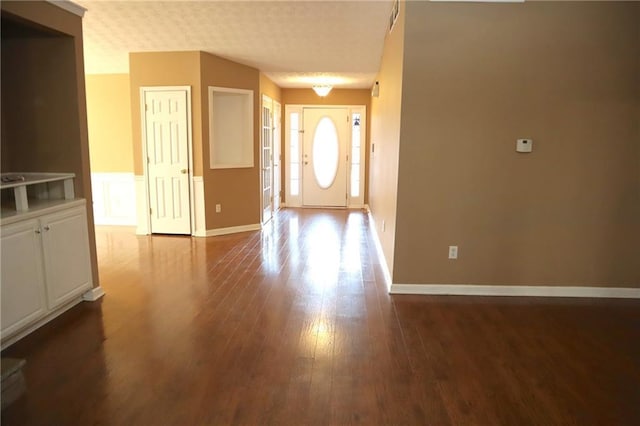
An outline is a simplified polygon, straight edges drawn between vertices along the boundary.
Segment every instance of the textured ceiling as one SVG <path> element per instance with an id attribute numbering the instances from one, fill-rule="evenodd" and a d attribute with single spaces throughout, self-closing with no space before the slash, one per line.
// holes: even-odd
<path id="1" fill-rule="evenodd" d="M 113 73 L 128 73 L 128 52 L 201 50 L 260 69 L 281 87 L 309 87 L 313 84 L 323 82 L 346 88 L 370 88 L 379 68 L 392 0 L 324 1 L 303 0 L 291 1 L 240 1 L 236 0 L 182 1 L 118 1 L 76 0 L 75 2 L 87 9 L 83 22 L 84 28 L 85 69 L 88 74 Z"/>

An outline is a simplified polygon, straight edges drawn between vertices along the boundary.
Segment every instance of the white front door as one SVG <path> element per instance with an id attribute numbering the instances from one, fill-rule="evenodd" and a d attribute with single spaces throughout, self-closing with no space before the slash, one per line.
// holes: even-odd
<path id="1" fill-rule="evenodd" d="M 303 108 L 303 122 L 304 136 L 302 165 L 303 173 L 303 205 L 310 206 L 345 207 L 347 202 L 347 152 L 346 148 L 349 128 L 347 108 Z"/>
<path id="2" fill-rule="evenodd" d="M 190 102 L 187 90 L 164 90 L 156 88 L 144 91 L 145 113 L 145 129 L 149 201 L 151 220 L 151 233 L 182 234 L 191 234 L 189 180 L 188 118 L 187 103 Z"/>

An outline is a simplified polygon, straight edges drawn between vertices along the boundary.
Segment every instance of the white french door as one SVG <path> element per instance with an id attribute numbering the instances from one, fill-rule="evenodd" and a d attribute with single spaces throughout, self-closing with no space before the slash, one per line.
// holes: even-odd
<path id="1" fill-rule="evenodd" d="M 280 208 L 281 179 L 280 174 L 281 151 L 280 147 L 281 141 L 281 124 L 280 126 L 281 104 L 267 96 L 263 94 L 262 103 L 261 128 L 261 185 L 262 197 L 261 201 L 262 207 L 262 223 L 265 223 L 271 219 L 274 212 Z"/>
<path id="2" fill-rule="evenodd" d="M 262 110 L 262 123 L 261 166 L 262 174 L 261 179 L 262 185 L 262 223 L 265 223 L 272 218 L 273 210 L 273 189 L 272 185 L 273 181 L 273 101 L 268 97 L 263 95 Z"/>
<path id="3" fill-rule="evenodd" d="M 349 124 L 349 115 L 348 108 L 303 108 L 303 115 L 302 185 L 302 204 L 306 206 L 347 207 L 347 172 L 348 166 L 347 147 Z"/>
<path id="4" fill-rule="evenodd" d="M 183 234 L 191 234 L 191 208 L 189 178 L 189 117 L 190 91 L 186 88 L 156 88 L 141 88 L 144 107 L 144 131 L 148 198 L 150 210 L 150 233 Z"/>
<path id="5" fill-rule="evenodd" d="M 273 103 L 273 124 L 274 122 L 273 136 L 273 210 L 276 211 L 280 209 L 281 199 L 281 121 L 281 104 L 275 101 Z"/>

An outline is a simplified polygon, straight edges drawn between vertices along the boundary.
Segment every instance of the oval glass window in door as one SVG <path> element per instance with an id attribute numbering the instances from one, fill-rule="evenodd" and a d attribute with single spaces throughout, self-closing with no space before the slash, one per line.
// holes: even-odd
<path id="1" fill-rule="evenodd" d="M 325 116 L 319 120 L 314 133 L 312 153 L 314 175 L 319 186 L 323 189 L 331 187 L 337 175 L 339 160 L 339 141 L 336 126 L 329 117 Z"/>

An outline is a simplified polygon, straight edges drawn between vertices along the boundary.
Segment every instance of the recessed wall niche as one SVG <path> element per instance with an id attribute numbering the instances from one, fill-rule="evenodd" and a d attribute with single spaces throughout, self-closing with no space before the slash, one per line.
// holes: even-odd
<path id="1" fill-rule="evenodd" d="M 249 168 L 254 166 L 253 133 L 253 90 L 217 87 L 209 86 L 209 133 L 210 169 L 239 168 Z"/>

